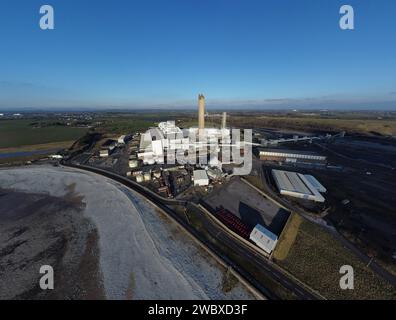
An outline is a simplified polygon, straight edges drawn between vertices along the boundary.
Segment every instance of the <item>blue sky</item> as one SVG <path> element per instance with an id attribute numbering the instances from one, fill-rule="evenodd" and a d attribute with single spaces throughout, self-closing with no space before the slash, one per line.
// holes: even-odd
<path id="1" fill-rule="evenodd" d="M 197 94 L 201 92 L 207 96 L 208 106 L 231 108 L 246 107 L 281 108 L 359 108 L 396 109 L 396 1 L 392 0 L 175 0 L 115 0 L 111 1 L 75 0 L 40 1 L 32 0 L 0 0 L 0 109 L 25 108 L 110 108 L 184 107 L 195 105 Z M 342 4 L 351 4 L 355 11 L 355 31 L 344 31 L 339 28 L 339 10 Z M 53 5 L 55 12 L 55 30 L 44 31 L 39 28 L 39 7 L 44 4 Z"/>

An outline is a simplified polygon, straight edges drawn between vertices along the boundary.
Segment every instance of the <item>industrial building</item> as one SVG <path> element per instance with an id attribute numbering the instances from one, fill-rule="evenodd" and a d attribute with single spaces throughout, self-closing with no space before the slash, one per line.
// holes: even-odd
<path id="1" fill-rule="evenodd" d="M 107 157 L 113 152 L 116 147 L 117 142 L 115 140 L 109 139 L 102 145 L 101 151 L 100 149 L 99 154 L 99 156 L 102 157 Z"/>
<path id="2" fill-rule="evenodd" d="M 311 200 L 317 202 L 324 202 L 325 198 L 319 193 L 327 191 L 313 176 L 300 174 L 301 173 L 278 170 L 272 169 L 272 175 L 276 184 L 280 194 L 303 199 Z"/>
<path id="3" fill-rule="evenodd" d="M 278 239 L 278 237 L 273 233 L 260 224 L 257 224 L 250 234 L 250 240 L 252 241 L 258 246 L 263 249 L 266 253 L 271 254 L 271 253 L 274 249 L 277 243 Z"/>
<path id="4" fill-rule="evenodd" d="M 321 193 L 325 193 L 327 190 L 316 178 L 311 175 L 304 175 L 307 180 Z"/>
<path id="5" fill-rule="evenodd" d="M 107 149 L 101 149 L 99 152 L 99 156 L 102 157 L 108 157 L 109 155 L 109 150 Z"/>
<path id="6" fill-rule="evenodd" d="M 287 150 L 283 149 L 278 149 L 260 148 L 259 153 L 260 160 L 269 161 L 283 162 L 290 163 L 310 163 L 321 164 L 325 165 L 326 163 L 327 157 L 318 154 L 314 152 L 302 151 Z"/>
<path id="7" fill-rule="evenodd" d="M 209 179 L 207 174 L 205 170 L 194 170 L 193 172 L 193 176 L 194 186 L 205 186 L 209 185 Z"/>
<path id="8" fill-rule="evenodd" d="M 199 160 L 205 159 L 202 164 L 207 165 L 207 158 L 210 158 L 209 162 L 209 166 L 222 168 L 217 156 L 208 157 L 210 153 L 214 151 L 209 148 L 216 146 L 216 153 L 220 153 L 220 144 L 226 144 L 230 145 L 231 141 L 230 131 L 226 126 L 226 113 L 223 114 L 221 129 L 217 128 L 205 128 L 205 100 L 204 96 L 200 94 L 198 98 L 198 127 L 187 128 L 183 130 L 176 126 L 174 121 L 168 121 L 159 123 L 157 128 L 151 128 L 141 135 L 138 157 L 145 164 L 151 165 L 156 163 L 163 164 L 166 156 L 168 163 L 172 161 L 182 164 L 190 163 L 197 164 L 197 157 L 200 156 Z"/>

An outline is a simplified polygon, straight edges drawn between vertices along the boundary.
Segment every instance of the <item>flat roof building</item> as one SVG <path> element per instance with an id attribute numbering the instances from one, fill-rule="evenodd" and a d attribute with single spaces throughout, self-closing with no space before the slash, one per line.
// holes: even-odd
<path id="1" fill-rule="evenodd" d="M 205 170 L 194 170 L 193 172 L 193 176 L 194 186 L 205 186 L 209 185 L 209 179 L 207 174 Z"/>
<path id="2" fill-rule="evenodd" d="M 313 176 L 311 175 L 304 175 L 307 180 L 308 180 L 319 192 L 324 193 L 328 190 Z"/>
<path id="3" fill-rule="evenodd" d="M 270 254 L 274 249 L 277 243 L 278 239 L 277 235 L 276 235 L 267 229 L 263 226 L 259 224 L 258 223 L 252 231 L 249 238 L 258 246 L 262 249 L 267 253 Z"/>
<path id="4" fill-rule="evenodd" d="M 325 198 L 320 194 L 319 190 L 326 190 L 314 177 L 310 176 L 306 177 L 305 175 L 295 172 L 285 171 L 272 169 L 272 173 L 273 177 L 276 184 L 280 193 L 280 194 L 298 198 L 310 200 L 318 202 L 324 202 Z M 312 183 L 313 179 L 317 182 Z"/>
<path id="5" fill-rule="evenodd" d="M 99 153 L 99 156 L 102 157 L 108 157 L 109 155 L 109 150 L 107 149 L 101 149 Z"/>
<path id="6" fill-rule="evenodd" d="M 308 162 L 325 163 L 327 158 L 326 156 L 322 156 L 315 152 L 305 151 L 288 150 L 284 149 L 277 149 L 263 148 L 259 150 L 259 155 L 261 160 L 273 161 L 286 162 Z"/>

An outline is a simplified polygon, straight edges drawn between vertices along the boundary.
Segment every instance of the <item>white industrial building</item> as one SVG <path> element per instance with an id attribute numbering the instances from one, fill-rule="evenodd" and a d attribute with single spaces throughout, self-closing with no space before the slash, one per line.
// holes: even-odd
<path id="1" fill-rule="evenodd" d="M 164 162 L 163 145 L 164 136 L 161 130 L 157 128 L 151 128 L 141 135 L 139 152 L 137 157 L 142 160 L 144 164 L 149 164 L 162 163 Z"/>
<path id="2" fill-rule="evenodd" d="M 205 99 L 203 95 L 199 95 L 198 127 L 195 127 L 182 129 L 175 125 L 175 121 L 170 121 L 160 122 L 157 127 L 150 128 L 145 132 L 141 134 L 139 150 L 137 154 L 139 160 L 142 160 L 144 165 L 163 164 L 163 163 L 184 165 L 188 164 L 195 165 L 203 169 L 214 168 L 222 169 L 223 164 L 240 164 L 240 158 L 235 155 L 238 154 L 230 151 L 240 150 L 239 154 L 242 156 L 242 151 L 245 147 L 246 142 L 236 141 L 232 141 L 231 130 L 226 127 L 226 114 L 224 113 L 222 119 L 221 128 L 205 128 Z M 238 140 L 236 136 L 234 140 Z M 249 145 L 253 144 L 250 141 Z"/>
<path id="3" fill-rule="evenodd" d="M 108 140 L 103 144 L 101 149 L 99 152 L 99 156 L 102 157 L 108 157 L 116 147 L 116 141 L 112 140 Z"/>
<path id="4" fill-rule="evenodd" d="M 266 253 L 271 254 L 271 253 L 274 249 L 277 243 L 278 239 L 277 235 L 276 235 L 258 223 L 252 231 L 249 238 L 258 246 L 263 249 Z"/>
<path id="5" fill-rule="evenodd" d="M 303 199 L 311 200 L 317 202 L 324 202 L 325 198 L 319 193 L 327 191 L 313 176 L 300 174 L 301 173 L 286 171 L 272 169 L 272 173 L 273 177 L 276 184 L 280 193 L 280 194 Z"/>
<path id="6" fill-rule="evenodd" d="M 310 175 L 304 175 L 307 180 L 321 193 L 325 193 L 327 190 L 314 176 Z"/>
<path id="7" fill-rule="evenodd" d="M 194 170 L 193 172 L 193 176 L 194 186 L 205 186 L 209 185 L 209 178 L 205 170 Z"/>
<path id="8" fill-rule="evenodd" d="M 174 121 L 165 121 L 167 122 L 162 122 L 158 124 L 158 128 L 165 134 L 163 135 L 172 135 L 170 134 L 178 135 L 182 133 L 182 131 L 180 128 L 176 126 Z"/>
<path id="9" fill-rule="evenodd" d="M 259 150 L 259 155 L 261 160 L 275 161 L 293 163 L 301 162 L 314 163 L 321 163 L 325 164 L 327 157 L 322 155 L 320 155 L 314 152 L 304 151 L 289 150 L 279 149 L 275 149 L 263 148 Z"/>
<path id="10" fill-rule="evenodd" d="M 159 123 L 157 128 L 151 128 L 141 135 L 139 152 L 137 157 L 142 160 L 144 164 L 164 163 L 165 151 L 167 155 L 168 162 L 172 160 L 179 163 L 184 164 L 188 162 L 195 163 L 196 157 L 196 153 L 201 151 L 201 155 L 206 156 L 211 145 L 218 145 L 219 140 L 223 143 L 231 143 L 230 130 L 225 128 L 221 129 L 213 128 L 207 128 L 200 130 L 197 128 L 190 128 L 182 130 L 176 126 L 174 121 L 168 121 Z M 210 156 L 209 165 L 215 167 L 221 167 L 221 162 L 219 162 L 217 156 Z M 215 152 L 219 152 L 220 148 L 216 148 Z M 188 151 L 188 155 L 184 154 Z"/>

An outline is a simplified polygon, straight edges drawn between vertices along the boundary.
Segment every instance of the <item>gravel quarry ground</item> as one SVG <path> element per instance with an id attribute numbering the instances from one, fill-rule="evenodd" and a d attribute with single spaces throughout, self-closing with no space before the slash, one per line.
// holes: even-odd
<path id="1" fill-rule="evenodd" d="M 224 268 L 177 225 L 155 207 L 138 194 L 118 183 L 96 174 L 69 168 L 46 166 L 28 166 L 27 167 L 0 169 L 0 299 L 255 299 L 254 295 L 238 280 L 230 278 Z M 53 265 L 55 278 L 54 290 L 43 290 L 39 289 L 40 265 Z"/>

